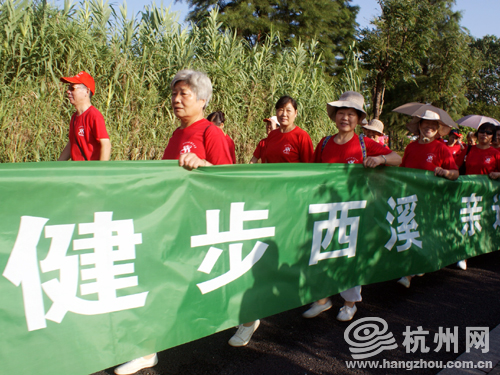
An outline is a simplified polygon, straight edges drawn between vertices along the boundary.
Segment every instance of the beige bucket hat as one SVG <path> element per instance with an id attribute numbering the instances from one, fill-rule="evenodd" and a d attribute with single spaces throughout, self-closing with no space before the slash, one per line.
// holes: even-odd
<path id="1" fill-rule="evenodd" d="M 364 97 L 360 93 L 353 91 L 347 91 L 341 95 L 338 101 L 330 102 L 327 104 L 327 108 L 328 116 L 335 122 L 335 118 L 336 112 L 338 108 L 353 108 L 363 113 L 359 120 L 359 125 L 366 117 L 366 113 L 363 107 L 364 105 Z"/>
<path id="2" fill-rule="evenodd" d="M 442 136 L 448 135 L 452 128 L 452 127 L 446 124 L 441 120 L 440 116 L 437 112 L 430 110 L 426 110 L 422 115 L 414 116 L 410 122 L 406 126 L 408 130 L 414 134 L 419 135 L 419 125 L 421 120 L 427 120 L 438 121 L 439 125 L 438 133 Z"/>
<path id="3" fill-rule="evenodd" d="M 362 126 L 362 128 L 374 131 L 379 133 L 382 135 L 384 135 L 383 129 L 384 131 L 384 125 L 382 121 L 376 119 L 372 119 L 367 125 Z"/>

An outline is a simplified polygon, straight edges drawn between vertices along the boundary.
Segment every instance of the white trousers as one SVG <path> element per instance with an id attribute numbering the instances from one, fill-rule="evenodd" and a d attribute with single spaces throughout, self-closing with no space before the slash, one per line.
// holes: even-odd
<path id="1" fill-rule="evenodd" d="M 348 302 L 360 302 L 362 301 L 361 290 L 362 287 L 358 285 L 342 292 L 340 294 L 343 299 Z"/>

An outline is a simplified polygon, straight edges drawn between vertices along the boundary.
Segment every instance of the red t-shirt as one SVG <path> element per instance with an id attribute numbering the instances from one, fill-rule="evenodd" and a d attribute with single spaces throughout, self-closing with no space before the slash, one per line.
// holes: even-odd
<path id="1" fill-rule="evenodd" d="M 462 149 L 461 144 L 457 142 L 454 146 L 447 146 L 449 150 L 452 154 L 454 156 L 460 153 Z"/>
<path id="2" fill-rule="evenodd" d="M 206 160 L 212 164 L 216 165 L 227 164 L 232 164 L 232 162 L 228 146 L 225 136 L 221 129 L 214 125 L 206 119 L 202 119 L 183 129 L 177 128 L 173 133 L 164 152 L 163 159 L 178 160 L 181 154 L 190 152 L 195 154 L 201 159 Z"/>
<path id="3" fill-rule="evenodd" d="M 363 155 L 361 146 L 358 135 L 354 134 L 351 140 L 341 145 L 334 142 L 334 138 L 338 135 L 336 134 L 328 140 L 324 148 L 323 147 L 323 143 L 326 137 L 322 138 L 318 144 L 315 151 L 314 158 L 314 163 L 332 163 L 355 164 L 359 164 L 363 162 Z M 393 152 L 390 149 L 367 137 L 364 138 L 366 149 L 366 156 L 372 156 L 387 155 Z"/>
<path id="4" fill-rule="evenodd" d="M 485 149 L 481 149 L 476 146 L 472 146 L 468 154 L 465 162 L 466 164 L 466 175 L 488 174 L 492 172 L 500 172 L 500 151 L 492 147 Z M 462 166 L 467 150 L 467 146 L 461 153 L 457 155 L 456 160 L 458 167 Z"/>
<path id="5" fill-rule="evenodd" d="M 265 147 L 263 163 L 296 163 L 300 162 L 307 163 L 312 162 L 313 154 L 313 147 L 311 139 L 307 132 L 296 126 L 291 132 L 283 133 L 278 129 L 273 130 L 268 136 Z"/>
<path id="6" fill-rule="evenodd" d="M 263 159 L 263 157 L 264 151 L 266 146 L 267 138 L 263 139 L 258 143 L 258 144 L 253 154 L 253 156 L 257 159 Z"/>
<path id="7" fill-rule="evenodd" d="M 100 139 L 109 139 L 109 136 L 106 130 L 104 119 L 102 115 L 94 106 L 90 106 L 85 112 L 80 115 L 73 113 L 70 123 L 69 138 L 71 146 L 71 159 L 74 161 L 84 161 L 85 159 L 82 155 L 82 150 L 85 155 L 87 160 L 99 160 L 101 149 Z M 78 145 L 82 148 L 81 152 Z"/>
<path id="8" fill-rule="evenodd" d="M 426 144 L 420 144 L 417 139 L 406 147 L 401 166 L 402 167 L 434 171 L 437 166 L 449 170 L 457 170 L 458 168 L 450 151 L 449 152 L 449 147 L 439 140 L 435 140 Z"/>
<path id="9" fill-rule="evenodd" d="M 234 141 L 232 140 L 230 136 L 226 134 L 227 135 L 225 135 L 229 150 L 233 165 L 234 164 L 236 164 L 235 145 Z"/>

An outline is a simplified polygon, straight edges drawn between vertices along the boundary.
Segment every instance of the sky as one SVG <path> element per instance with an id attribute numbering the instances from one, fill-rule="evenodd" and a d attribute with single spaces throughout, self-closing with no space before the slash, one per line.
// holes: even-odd
<path id="1" fill-rule="evenodd" d="M 474 37 L 481 38 L 486 35 L 494 35 L 500 38 L 500 28 L 498 25 L 498 16 L 500 13 L 500 0 L 456 0 L 456 4 L 453 9 L 462 11 L 462 18 L 461 25 L 467 28 Z M 361 28 L 368 26 L 371 19 L 380 14 L 380 9 L 376 0 L 353 0 L 351 4 L 360 6 L 360 10 L 357 17 L 357 21 Z M 189 11 L 188 5 L 183 1 L 175 3 L 173 0 L 163 0 L 163 4 L 167 6 L 171 4 L 171 11 L 180 11 L 179 20 L 182 23 Z M 151 4 L 154 0 L 127 0 L 127 6 L 130 17 L 143 9 L 145 5 Z M 120 0 L 109 0 L 113 4 L 121 4 Z M 156 0 L 157 5 L 161 3 L 161 0 Z"/>
<path id="2" fill-rule="evenodd" d="M 500 29 L 497 25 L 500 12 L 500 0 L 457 0 L 454 9 L 462 12 L 462 16 L 461 25 L 469 30 L 472 36 L 480 39 L 486 35 L 494 35 L 500 38 Z M 352 4 L 360 6 L 360 10 L 357 16 L 357 21 L 360 27 L 366 27 L 374 17 L 380 14 L 380 9 L 376 0 L 352 0 Z M 179 21 L 183 23 L 189 11 L 189 7 L 185 0 L 177 2 L 173 0 L 163 0 L 165 6 L 171 6 L 171 11 L 175 11 L 179 12 Z M 127 0 L 127 6 L 129 17 L 131 17 L 144 9 L 145 6 L 152 4 L 154 0 Z M 123 3 L 123 0 L 108 0 L 110 4 L 117 7 Z M 64 0 L 53 0 L 58 6 L 62 7 Z M 156 4 L 161 4 L 162 0 L 156 0 Z M 73 0 L 74 3 L 78 3 L 78 0 Z"/>

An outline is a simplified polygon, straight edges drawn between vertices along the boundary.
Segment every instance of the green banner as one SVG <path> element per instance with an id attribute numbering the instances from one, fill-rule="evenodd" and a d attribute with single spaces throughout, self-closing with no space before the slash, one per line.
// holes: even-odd
<path id="1" fill-rule="evenodd" d="M 140 356 L 181 344 L 254 319 L 261 318 L 300 306 L 355 286 L 395 279 L 404 275 L 434 271 L 462 259 L 497 250 L 500 244 L 499 183 L 484 176 L 464 176 L 455 181 L 449 181 L 424 171 L 401 168 L 366 169 L 358 165 L 316 164 L 285 164 L 218 166 L 188 172 L 171 161 L 88 162 L 5 164 L 0 166 L 0 187 L 2 210 L 0 221 L 0 323 L 1 327 L 0 360 L 3 373 L 44 374 L 88 374 Z"/>

